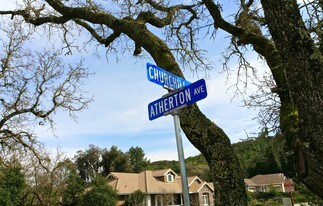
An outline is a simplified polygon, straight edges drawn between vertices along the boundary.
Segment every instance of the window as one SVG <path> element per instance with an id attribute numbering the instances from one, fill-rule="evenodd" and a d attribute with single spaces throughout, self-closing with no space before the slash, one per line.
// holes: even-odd
<path id="1" fill-rule="evenodd" d="M 174 175 L 170 174 L 168 174 L 167 177 L 167 182 L 174 182 Z"/>
<path id="2" fill-rule="evenodd" d="M 202 197 L 203 203 L 203 205 L 210 205 L 209 193 L 203 193 Z"/>
<path id="3" fill-rule="evenodd" d="M 264 192 L 266 192 L 266 187 L 262 187 L 261 191 Z"/>

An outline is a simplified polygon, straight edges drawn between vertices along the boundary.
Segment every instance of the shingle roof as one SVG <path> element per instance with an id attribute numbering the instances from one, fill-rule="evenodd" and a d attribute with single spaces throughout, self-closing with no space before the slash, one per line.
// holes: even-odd
<path id="1" fill-rule="evenodd" d="M 144 171 L 143 173 L 147 174 L 146 175 L 146 180 L 147 190 L 143 192 L 150 194 L 156 194 L 181 193 L 181 191 L 182 191 L 180 187 L 177 183 L 176 181 L 172 182 L 165 182 L 157 180 L 152 174 L 152 171 Z"/>
<path id="2" fill-rule="evenodd" d="M 112 180 L 110 185 L 115 188 L 116 188 L 122 193 L 132 193 L 137 190 L 139 189 L 142 190 L 142 185 L 139 186 L 139 174 L 131 173 L 127 173 L 111 172 L 109 176 L 108 175 L 108 179 L 112 177 L 115 178 L 110 180 Z"/>
<path id="3" fill-rule="evenodd" d="M 172 172 L 175 176 L 176 174 L 176 173 L 170 169 L 164 169 L 160 170 L 157 170 L 151 171 L 154 177 L 160 177 L 165 175 L 169 172 Z"/>
<path id="4" fill-rule="evenodd" d="M 256 182 L 255 184 L 251 179 L 244 179 L 245 184 L 249 186 L 257 186 Z"/>
<path id="5" fill-rule="evenodd" d="M 258 175 L 257 175 L 251 178 L 251 181 L 258 185 L 278 184 L 282 184 L 283 182 L 286 178 L 283 173 L 278 173 L 274 174 Z"/>
<path id="6" fill-rule="evenodd" d="M 176 175 L 176 173 L 170 169 L 162 170 L 153 171 L 147 170 L 140 173 L 126 173 L 112 172 L 108 175 L 107 180 L 108 184 L 118 191 L 119 194 L 128 194 L 132 193 L 137 190 L 141 190 L 143 192 L 147 194 L 178 194 L 182 192 L 181 177 Z M 188 178 L 189 187 L 189 191 L 192 193 L 198 192 L 203 186 L 207 185 L 212 190 L 213 190 L 206 182 L 202 182 L 197 176 L 193 177 Z M 169 173 L 175 174 L 175 182 L 164 182 L 164 178 L 156 178 L 161 177 Z"/>

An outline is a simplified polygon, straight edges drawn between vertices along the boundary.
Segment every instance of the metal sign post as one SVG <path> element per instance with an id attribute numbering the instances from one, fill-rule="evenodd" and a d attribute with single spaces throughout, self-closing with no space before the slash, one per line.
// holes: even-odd
<path id="1" fill-rule="evenodd" d="M 178 111 L 175 111 L 173 114 L 174 123 L 176 139 L 178 155 L 178 157 L 180 165 L 180 169 L 181 177 L 183 192 L 184 206 L 190 206 L 190 202 L 188 185 L 187 178 L 186 170 L 184 153 L 183 148 L 182 140 L 180 132 L 180 119 L 178 113 Z"/>

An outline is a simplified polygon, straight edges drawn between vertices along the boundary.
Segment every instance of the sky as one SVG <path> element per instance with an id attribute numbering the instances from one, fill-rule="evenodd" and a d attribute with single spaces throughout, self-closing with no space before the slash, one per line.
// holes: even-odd
<path id="1" fill-rule="evenodd" d="M 148 105 L 168 92 L 160 86 L 147 80 L 146 62 L 155 64 L 153 60 L 148 58 L 141 59 L 125 54 L 119 56 L 119 61 L 115 61 L 113 56 L 109 56 L 109 62 L 105 58 L 97 59 L 90 53 L 85 55 L 85 64 L 93 74 L 87 81 L 84 89 L 94 96 L 94 102 L 90 104 L 89 108 L 77 114 L 77 121 L 71 120 L 66 112 L 58 112 L 55 116 L 55 134 L 46 126 L 36 126 L 35 131 L 39 141 L 43 142 L 48 150 L 54 151 L 58 148 L 69 157 L 73 157 L 78 150 L 86 150 L 90 144 L 103 148 L 109 148 L 114 145 L 125 152 L 131 147 L 141 147 L 150 161 L 165 160 L 178 160 L 177 152 L 173 116 L 164 116 L 152 121 L 148 120 Z M 209 51 L 208 56 L 214 63 L 216 69 L 210 71 L 207 77 L 202 73 L 198 74 L 185 70 L 185 76 L 188 81 L 194 82 L 201 78 L 205 78 L 207 87 L 208 97 L 198 102 L 198 106 L 205 115 L 223 129 L 233 143 L 251 136 L 257 135 L 261 129 L 255 117 L 259 111 L 242 107 L 242 96 L 232 99 L 234 90 L 228 90 L 229 86 L 235 81 L 234 73 L 229 81 L 225 72 L 221 72 L 222 68 L 221 60 L 221 53 L 225 48 L 227 39 L 223 33 L 219 33 L 212 44 L 209 39 L 201 40 L 201 44 L 205 44 Z M 190 143 L 182 132 L 183 145 L 185 157 L 197 155 L 199 151 Z M 0 2 L 0 9 L 10 9 L 9 0 Z M 251 60 L 256 67 L 263 68 L 262 64 L 258 62 L 257 58 L 252 56 Z M 71 62 L 80 56 L 69 56 Z"/>

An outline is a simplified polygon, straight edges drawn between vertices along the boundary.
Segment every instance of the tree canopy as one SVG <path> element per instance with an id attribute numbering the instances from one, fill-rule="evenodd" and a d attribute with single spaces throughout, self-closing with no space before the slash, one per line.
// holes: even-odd
<path id="1" fill-rule="evenodd" d="M 26 185 L 27 185 L 23 174 L 22 173 L 21 168 L 19 165 L 11 164 L 6 166 L 0 164 L 0 197 L 1 195 L 0 204 L 3 205 L 13 205 L 22 205 L 25 201 L 24 197 Z"/>
<path id="2" fill-rule="evenodd" d="M 110 186 L 106 184 L 105 178 L 99 175 L 98 174 L 93 181 L 92 185 L 89 189 L 89 190 L 84 193 L 80 198 L 80 202 L 82 202 L 78 205 L 85 206 L 90 205 L 111 206 L 115 206 L 117 203 L 118 198 L 117 197 L 117 192 L 110 187 Z"/>
<path id="3" fill-rule="evenodd" d="M 39 50 L 26 47 L 33 37 L 33 32 L 31 28 L 26 28 L 18 21 L 11 21 L 6 23 L 2 20 L 0 29 L 7 35 L 0 40 L 0 51 L 1 58 L 0 77 L 0 145 L 1 149 L 16 150 L 30 149 L 37 157 L 38 151 L 41 147 L 33 131 L 36 127 L 45 126 L 54 127 L 53 115 L 58 111 L 63 110 L 69 113 L 71 118 L 75 118 L 75 112 L 80 111 L 87 107 L 88 103 L 92 101 L 91 98 L 85 97 L 82 88 L 83 80 L 87 78 L 89 74 L 87 70 L 83 65 L 83 60 L 73 65 L 68 65 L 63 61 L 60 51 L 50 48 Z"/>

